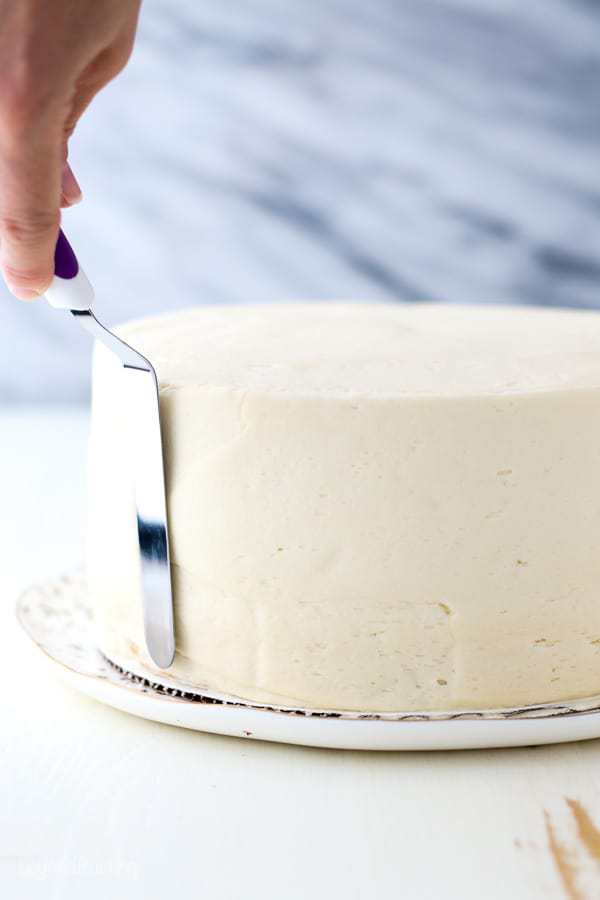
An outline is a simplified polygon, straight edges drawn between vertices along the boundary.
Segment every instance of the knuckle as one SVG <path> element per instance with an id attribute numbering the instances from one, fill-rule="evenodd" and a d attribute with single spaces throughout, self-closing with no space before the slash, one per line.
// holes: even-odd
<path id="1" fill-rule="evenodd" d="M 130 56 L 129 52 L 125 53 L 121 52 L 116 54 L 112 62 L 112 73 L 113 77 L 121 73 L 125 68 L 128 62 Z"/>
<path id="2" fill-rule="evenodd" d="M 5 279 L 12 285 L 19 288 L 23 288 L 36 291 L 48 281 L 48 275 L 47 266 L 32 265 L 26 269 L 22 267 L 14 265 L 7 261 L 4 261 L 2 266 Z"/>
<path id="3" fill-rule="evenodd" d="M 60 213 L 38 211 L 40 212 L 31 212 L 26 215 L 18 216 L 5 214 L 0 216 L 0 233 L 3 239 L 9 243 L 29 246 L 36 244 L 50 232 L 59 226 L 60 218 Z"/>
<path id="4" fill-rule="evenodd" d="M 77 119 L 73 116 L 68 118 L 63 127 L 63 141 L 67 144 L 74 132 L 77 123 Z"/>
<path id="5" fill-rule="evenodd" d="M 132 45 L 120 45 L 112 48 L 106 52 L 103 62 L 105 73 L 108 77 L 113 78 L 119 74 L 126 66 L 131 55 Z"/>

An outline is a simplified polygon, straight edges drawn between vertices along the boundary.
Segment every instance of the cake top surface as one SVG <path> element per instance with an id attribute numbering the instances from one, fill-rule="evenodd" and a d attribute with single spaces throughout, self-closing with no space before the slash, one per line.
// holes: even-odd
<path id="1" fill-rule="evenodd" d="M 133 321 L 116 330 L 154 363 L 162 387 L 210 386 L 301 395 L 362 395 L 378 397 L 415 396 L 470 396 L 600 388 L 600 312 L 497 306 L 461 306 L 450 304 L 351 304 L 325 303 L 199 307 L 163 316 Z"/>

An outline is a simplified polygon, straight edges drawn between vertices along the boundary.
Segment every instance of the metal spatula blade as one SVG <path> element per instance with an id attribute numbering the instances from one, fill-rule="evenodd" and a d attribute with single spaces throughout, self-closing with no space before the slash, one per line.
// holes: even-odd
<path id="1" fill-rule="evenodd" d="M 149 655 L 159 668 L 166 669 L 171 665 L 175 652 L 175 644 L 163 451 L 159 410 L 158 382 L 154 368 L 145 357 L 106 328 L 93 313 L 94 291 L 61 229 L 57 242 L 55 256 L 55 276 L 45 295 L 51 306 L 72 312 L 82 327 L 111 350 L 119 359 L 125 371 L 130 414 L 135 426 L 131 429 L 134 440 L 132 474 L 134 482 L 141 575 L 145 637 Z"/>

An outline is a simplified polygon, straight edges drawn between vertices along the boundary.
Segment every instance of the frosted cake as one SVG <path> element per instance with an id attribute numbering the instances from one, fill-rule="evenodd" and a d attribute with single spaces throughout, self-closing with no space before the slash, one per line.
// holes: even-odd
<path id="1" fill-rule="evenodd" d="M 152 361 L 160 379 L 178 654 L 168 673 L 194 687 L 263 703 L 309 708 L 377 711 L 476 708 L 523 705 L 600 693 L 600 313 L 443 305 L 318 305 L 207 307 L 130 323 L 117 330 Z M 155 671 L 144 646 L 133 488 L 122 454 L 130 423 L 123 397 L 122 370 L 107 350 L 97 347 L 94 361 L 87 575 L 104 654 L 131 671 Z"/>

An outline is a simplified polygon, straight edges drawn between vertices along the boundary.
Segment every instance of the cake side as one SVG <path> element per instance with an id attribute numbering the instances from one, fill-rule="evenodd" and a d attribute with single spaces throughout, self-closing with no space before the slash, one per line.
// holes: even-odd
<path id="1" fill-rule="evenodd" d="M 319 348 L 328 361 L 324 376 L 301 391 L 302 379 L 285 390 L 289 372 L 273 371 L 243 390 L 232 377 L 226 382 L 227 358 L 214 368 L 222 376 L 210 384 L 201 369 L 178 371 L 177 340 L 158 362 L 166 459 L 178 650 L 172 673 L 194 686 L 266 703 L 374 711 L 509 706 L 595 694 L 600 686 L 600 555 L 600 508 L 593 490 L 600 456 L 600 425 L 596 425 L 600 366 L 564 366 L 554 347 L 563 314 L 575 339 L 571 313 L 553 313 L 548 335 L 541 334 L 527 360 L 528 388 L 535 370 L 537 389 L 519 393 L 520 380 L 508 391 L 480 382 L 459 394 L 456 377 L 451 391 L 409 392 L 404 381 L 392 394 L 393 376 L 382 391 L 362 376 L 353 336 L 344 331 L 344 307 L 338 307 L 336 327 L 322 326 L 329 344 Z M 106 655 L 153 668 L 144 650 L 132 485 L 119 455 L 129 425 L 120 368 L 102 347 L 95 358 L 90 470 L 88 576 Z M 217 337 L 207 324 L 215 312 L 178 318 L 199 358 Z M 236 308 L 218 312 L 230 337 L 218 352 L 235 357 Z M 263 346 L 283 327 L 269 320 L 269 307 L 252 309 L 254 332 L 264 320 Z M 522 310 L 504 310 L 506 335 L 522 328 Z M 265 350 L 255 335 L 256 359 L 247 346 L 244 366 L 264 366 Z M 372 332 L 365 328 L 361 359 L 378 355 Z M 490 345 L 482 340 L 467 360 L 475 370 Z M 600 316 L 589 315 L 586 335 L 597 335 Z M 145 324 L 125 328 L 129 337 L 143 337 Z M 146 347 L 161 338 L 152 319 Z M 510 353 L 511 340 L 496 336 L 496 343 Z M 406 309 L 401 307 L 402 331 L 410 326 Z M 293 309 L 298 323 L 307 307 Z"/>

